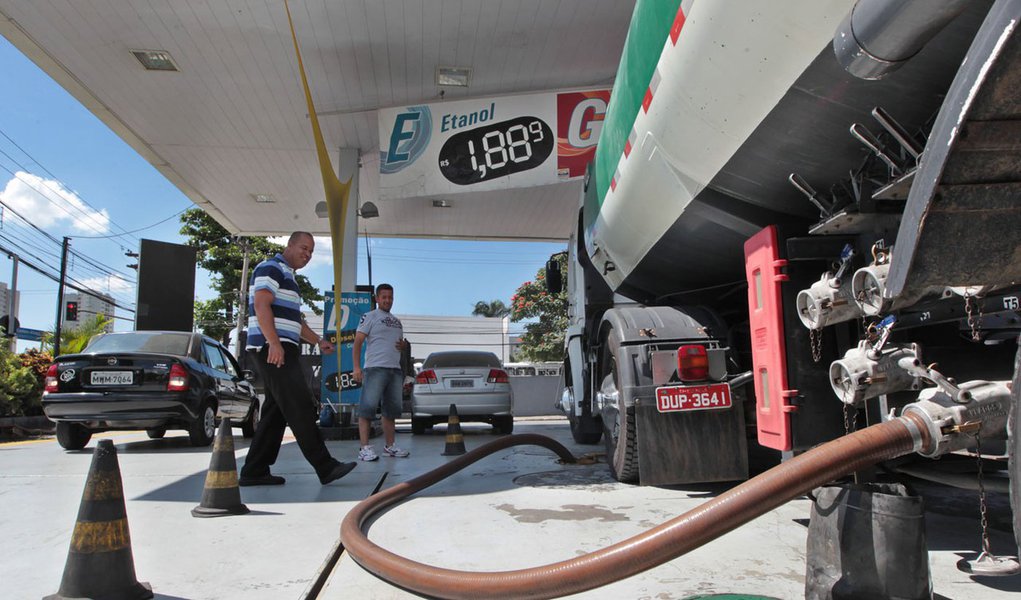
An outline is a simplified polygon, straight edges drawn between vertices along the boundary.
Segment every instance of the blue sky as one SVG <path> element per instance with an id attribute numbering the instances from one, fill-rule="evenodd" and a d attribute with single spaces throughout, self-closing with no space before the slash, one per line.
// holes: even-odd
<path id="1" fill-rule="evenodd" d="M 124 255 L 125 251 L 137 252 L 140 238 L 183 244 L 177 213 L 192 206 L 188 198 L 8 42 L 0 36 L 0 69 L 5 91 L 0 96 L 0 198 L 3 202 L 0 224 L 0 246 L 7 250 L 15 249 L 22 258 L 55 273 L 59 264 L 60 238 L 70 235 L 72 249 L 81 255 L 72 260 L 71 275 L 89 287 L 111 294 L 119 303 L 134 308 L 136 273 L 126 265 L 137 261 Z M 563 250 L 566 244 L 513 242 L 469 242 L 372 238 L 371 243 L 373 283 L 390 282 L 396 287 L 395 313 L 427 315 L 469 315 L 476 300 L 508 299 L 522 282 L 532 279 L 551 253 Z M 22 264 L 19 269 L 17 287 L 22 292 L 18 317 L 23 328 L 52 330 L 56 318 L 57 284 Z M 328 289 L 333 282 L 328 249 L 323 243 L 316 259 L 302 272 L 321 288 Z M 368 283 L 364 240 L 359 238 L 358 283 Z M 13 261 L 0 253 L 0 281 L 11 284 Z M 198 299 L 209 299 L 208 276 L 200 270 L 195 284 Z M 117 330 L 131 330 L 131 313 L 118 312 Z"/>

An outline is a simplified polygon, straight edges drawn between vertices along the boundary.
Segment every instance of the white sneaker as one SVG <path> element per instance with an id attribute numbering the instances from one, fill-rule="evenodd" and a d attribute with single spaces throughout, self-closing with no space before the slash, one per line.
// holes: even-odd
<path id="1" fill-rule="evenodd" d="M 359 451 L 358 456 L 359 460 L 364 461 L 374 461 L 379 458 L 372 446 L 363 446 Z"/>
<path id="2" fill-rule="evenodd" d="M 395 444 L 391 446 L 384 446 L 384 451 L 388 456 L 401 458 L 408 457 L 410 453 L 406 450 L 402 449 L 398 447 Z"/>

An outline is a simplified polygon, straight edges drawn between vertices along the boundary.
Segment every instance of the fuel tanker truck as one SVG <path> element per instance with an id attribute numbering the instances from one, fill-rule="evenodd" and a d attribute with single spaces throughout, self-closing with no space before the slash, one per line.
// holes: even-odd
<path id="1" fill-rule="evenodd" d="M 1015 531 L 1018 524 L 1021 437 L 1016 413 L 1021 386 L 1018 364 L 1021 294 L 1021 34 L 1021 0 L 786 0 L 780 3 L 739 0 L 638 0 L 569 246 L 566 279 L 569 315 L 561 406 L 579 443 L 605 443 L 610 470 L 619 481 L 652 485 L 746 479 L 750 443 L 776 450 L 786 459 L 850 432 L 906 414 L 920 417 L 935 443 L 921 453 L 880 467 L 964 487 L 1012 491 Z M 556 289 L 558 275 L 551 260 L 548 278 Z"/>

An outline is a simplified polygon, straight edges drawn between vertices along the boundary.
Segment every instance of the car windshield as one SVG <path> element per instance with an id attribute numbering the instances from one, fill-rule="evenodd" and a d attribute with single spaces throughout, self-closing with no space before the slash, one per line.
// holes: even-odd
<path id="1" fill-rule="evenodd" d="M 186 355 L 191 335 L 187 333 L 135 332 L 104 335 L 92 341 L 85 349 L 85 353 L 140 352 L 180 355 Z"/>
<path id="2" fill-rule="evenodd" d="M 478 352 L 448 352 L 450 353 L 433 354 L 429 355 L 423 364 L 423 368 L 476 367 L 483 367 L 500 368 L 501 364 L 499 359 L 494 353 Z"/>

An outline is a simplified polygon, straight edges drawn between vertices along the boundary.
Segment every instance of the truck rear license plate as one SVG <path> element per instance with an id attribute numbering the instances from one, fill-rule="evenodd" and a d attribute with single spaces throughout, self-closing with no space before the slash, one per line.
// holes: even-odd
<path id="1" fill-rule="evenodd" d="M 467 379 L 455 379 L 450 381 L 450 386 L 456 388 L 465 388 L 474 387 L 474 383 L 473 380 Z"/>
<path id="2" fill-rule="evenodd" d="M 668 386 L 656 388 L 657 410 L 662 413 L 671 412 L 719 409 L 732 407 L 731 393 L 729 384 L 718 384 L 687 386 Z"/>
<path id="3" fill-rule="evenodd" d="M 90 377 L 90 383 L 93 385 L 131 385 L 133 382 L 133 375 L 131 371 L 92 371 Z"/>

